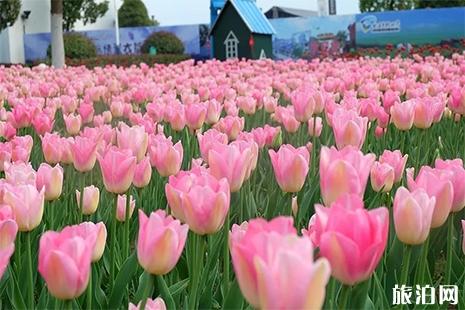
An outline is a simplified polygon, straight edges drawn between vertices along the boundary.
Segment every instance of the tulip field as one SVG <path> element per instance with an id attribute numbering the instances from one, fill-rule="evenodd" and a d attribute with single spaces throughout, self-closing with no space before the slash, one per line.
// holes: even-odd
<path id="1" fill-rule="evenodd" d="M 16 66 L 0 69 L 0 309 L 465 309 L 465 91 L 465 54 L 455 54 L 448 58 L 441 56 L 384 59 L 371 58 L 301 61 L 187 61 L 173 65 L 93 68 L 75 67 L 56 69 L 42 65 L 31 68 Z"/>

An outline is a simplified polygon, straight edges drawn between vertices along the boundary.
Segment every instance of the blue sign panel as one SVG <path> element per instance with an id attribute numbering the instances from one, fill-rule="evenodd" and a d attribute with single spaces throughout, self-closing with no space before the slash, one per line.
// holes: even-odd
<path id="1" fill-rule="evenodd" d="M 356 47 L 383 46 L 388 44 L 399 45 L 397 44 L 408 45 L 437 44 L 444 43 L 448 41 L 460 39 L 465 37 L 465 8 L 424 9 L 403 11 L 397 11 L 381 12 L 360 14 L 356 15 Z"/>

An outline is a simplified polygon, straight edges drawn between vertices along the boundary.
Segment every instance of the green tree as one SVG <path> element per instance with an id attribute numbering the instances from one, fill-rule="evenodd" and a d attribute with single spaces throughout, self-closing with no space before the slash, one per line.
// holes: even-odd
<path id="1" fill-rule="evenodd" d="M 150 26 L 154 26 L 158 25 L 158 22 L 149 18 L 147 10 L 144 4 L 141 0 L 124 0 L 123 4 L 118 11 L 119 27 L 129 27 Z"/>
<path id="2" fill-rule="evenodd" d="M 361 12 L 373 12 L 384 11 L 403 10 L 407 10 L 415 8 L 415 3 L 416 5 L 417 0 L 360 0 L 359 5 Z"/>
<path id="3" fill-rule="evenodd" d="M 108 0 L 100 3 L 96 3 L 95 0 L 64 0 L 63 3 L 63 26 L 64 30 L 68 31 L 72 30 L 76 21 L 81 20 L 83 21 L 84 25 L 90 23 L 95 23 L 98 18 L 103 16 L 108 10 Z"/>
<path id="4" fill-rule="evenodd" d="M 21 1 L 19 0 L 3 0 L 1 1 L 0 2 L 0 31 L 12 25 L 16 20 L 20 12 L 21 6 Z"/>
<path id="5" fill-rule="evenodd" d="M 465 6 L 465 0 L 417 0 L 416 8 L 432 8 L 451 7 L 456 7 Z"/>

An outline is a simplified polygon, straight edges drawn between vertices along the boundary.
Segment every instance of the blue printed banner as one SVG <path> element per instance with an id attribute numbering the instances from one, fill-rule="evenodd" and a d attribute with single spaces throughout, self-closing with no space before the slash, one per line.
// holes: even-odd
<path id="1" fill-rule="evenodd" d="M 138 27 L 120 28 L 120 49 L 122 54 L 136 54 L 140 52 L 140 48 L 145 39 L 152 33 L 158 31 L 165 31 L 173 33 L 183 42 L 186 54 L 197 55 L 201 53 L 199 34 L 199 25 L 185 25 L 181 26 L 155 27 Z M 39 33 L 37 34 L 26 34 L 24 38 L 25 50 L 25 57 L 27 61 L 31 61 L 39 59 L 45 59 L 47 56 L 47 49 L 50 44 L 50 33 Z M 96 46 L 99 55 L 107 55 L 116 53 L 116 38 L 114 29 L 107 29 L 103 30 L 84 31 L 80 32 L 92 40 Z"/>
<path id="2" fill-rule="evenodd" d="M 435 44 L 447 43 L 454 40 L 465 38 L 465 8 L 426 9 L 369 13 L 361 14 L 356 15 L 356 43 L 357 47 L 363 47 L 384 46 L 388 44 L 397 45 L 412 45 Z"/>

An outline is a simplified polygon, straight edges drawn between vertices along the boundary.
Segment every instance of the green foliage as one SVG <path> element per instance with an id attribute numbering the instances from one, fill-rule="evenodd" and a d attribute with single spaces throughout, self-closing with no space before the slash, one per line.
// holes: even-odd
<path id="1" fill-rule="evenodd" d="M 118 11 L 119 27 L 131 27 L 150 26 L 154 26 L 158 25 L 158 22 L 149 18 L 147 10 L 144 4 L 141 0 L 124 0 L 123 4 Z"/>
<path id="2" fill-rule="evenodd" d="M 465 6 L 465 0 L 417 0 L 416 8 L 432 8 L 451 7 L 456 7 Z"/>
<path id="3" fill-rule="evenodd" d="M 96 3 L 95 0 L 63 0 L 63 29 L 67 31 L 72 30 L 76 21 L 81 20 L 85 24 L 91 23 L 95 23 L 98 18 L 103 16 L 108 10 L 108 0 L 100 3 Z"/>
<path id="4" fill-rule="evenodd" d="M 141 53 L 148 53 L 151 46 L 155 47 L 158 53 L 165 54 L 180 54 L 184 53 L 184 46 L 181 40 L 175 35 L 169 32 L 159 31 L 161 32 L 156 32 L 152 33 L 149 37 L 147 37 L 143 44 L 141 48 Z"/>
<path id="5" fill-rule="evenodd" d="M 21 6 L 21 0 L 4 0 L 0 1 L 0 31 L 12 25 L 16 20 L 20 12 Z"/>
<path id="6" fill-rule="evenodd" d="M 67 60 L 67 66 L 78 66 L 83 65 L 89 68 L 99 67 L 103 67 L 107 65 L 114 65 L 118 66 L 127 67 L 134 65 L 138 65 L 142 63 L 152 66 L 155 64 L 165 64 L 178 63 L 186 60 L 190 58 L 188 55 L 182 54 L 178 55 L 170 54 L 171 55 L 163 54 L 158 54 L 154 56 L 146 54 L 140 55 L 122 55 L 100 56 L 95 57 L 86 59 L 81 59 Z"/>
<path id="7" fill-rule="evenodd" d="M 376 0 L 360 0 L 359 5 L 361 12 L 371 12 L 386 11 L 401 10 L 405 10 L 414 9 L 416 2 L 416 0 L 386 0 L 382 1 Z"/>
<path id="8" fill-rule="evenodd" d="M 65 57 L 72 59 L 81 59 L 94 57 L 97 55 L 97 51 L 95 45 L 90 39 L 83 35 L 78 33 L 68 33 L 63 36 L 64 41 Z M 51 45 L 48 46 L 47 52 L 47 56 L 50 57 L 51 55 Z"/>

